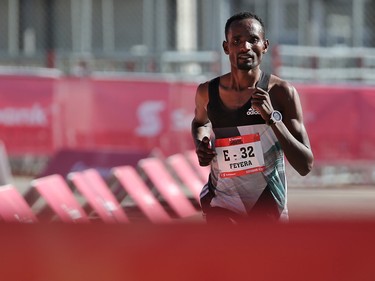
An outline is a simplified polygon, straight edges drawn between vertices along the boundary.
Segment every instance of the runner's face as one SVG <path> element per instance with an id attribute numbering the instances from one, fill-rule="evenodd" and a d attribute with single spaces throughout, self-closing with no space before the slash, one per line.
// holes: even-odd
<path id="1" fill-rule="evenodd" d="M 264 35 L 262 27 L 258 21 L 254 19 L 243 19 L 245 20 L 236 21 L 231 24 L 227 36 L 227 41 L 224 41 L 223 45 L 225 53 L 229 55 L 229 59 L 232 67 L 243 70 L 249 71 L 259 66 L 262 60 L 263 54 L 266 53 L 268 45 L 268 40 L 264 39 Z"/>

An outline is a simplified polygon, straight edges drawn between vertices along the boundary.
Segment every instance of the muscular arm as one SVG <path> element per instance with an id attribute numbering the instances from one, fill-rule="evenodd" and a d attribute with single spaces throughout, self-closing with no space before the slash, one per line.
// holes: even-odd
<path id="1" fill-rule="evenodd" d="M 195 100 L 195 113 L 193 121 L 192 119 L 191 130 L 192 135 L 196 148 L 196 152 L 201 166 L 205 166 L 209 165 L 211 161 L 216 154 L 211 148 L 210 142 L 211 128 L 212 130 L 211 123 L 208 118 L 207 112 L 208 96 L 208 83 L 204 83 L 199 85 L 197 89 Z"/>
<path id="2" fill-rule="evenodd" d="M 285 110 L 283 110 L 283 122 L 271 126 L 280 143 L 289 162 L 301 175 L 307 175 L 312 169 L 314 159 L 309 140 L 303 121 L 302 107 L 300 103 L 299 96 L 296 90 L 292 87 L 290 88 L 291 94 L 290 99 Z"/>
<path id="3" fill-rule="evenodd" d="M 204 84 L 200 84 L 197 89 L 195 99 L 195 105 L 194 118 L 192 122 L 191 130 L 194 142 L 197 146 L 204 136 L 210 137 L 211 126 L 207 114 L 208 94 L 207 83 Z M 204 126 L 208 129 L 206 130 L 199 129 Z"/>
<path id="4" fill-rule="evenodd" d="M 284 85 L 278 85 L 272 90 L 275 97 L 273 100 L 277 105 L 277 109 L 283 112 L 283 121 L 272 125 L 271 127 L 279 141 L 287 159 L 296 171 L 303 176 L 308 174 L 312 168 L 314 159 L 309 140 L 303 121 L 302 107 L 300 101 L 299 96 L 295 88 L 284 83 Z M 269 115 L 274 108 L 268 93 L 258 90 L 255 95 L 258 95 L 255 102 L 257 109 L 261 111 L 263 117 L 267 122 L 269 119 Z"/>

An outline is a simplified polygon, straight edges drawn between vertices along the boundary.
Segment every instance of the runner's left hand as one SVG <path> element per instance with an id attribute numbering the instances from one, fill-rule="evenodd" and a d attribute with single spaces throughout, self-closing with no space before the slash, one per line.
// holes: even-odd
<path id="1" fill-rule="evenodd" d="M 268 121 L 270 115 L 273 110 L 273 107 L 271 102 L 270 97 L 268 92 L 258 87 L 257 86 L 252 95 L 251 101 L 252 105 L 252 107 L 261 113 L 262 118 L 266 121 Z"/>

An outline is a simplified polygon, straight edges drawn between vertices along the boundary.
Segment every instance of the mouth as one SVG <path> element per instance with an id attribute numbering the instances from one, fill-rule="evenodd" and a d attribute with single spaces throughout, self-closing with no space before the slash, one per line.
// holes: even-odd
<path id="1" fill-rule="evenodd" d="M 237 57 L 241 60 L 253 60 L 253 56 L 248 54 L 242 54 Z"/>

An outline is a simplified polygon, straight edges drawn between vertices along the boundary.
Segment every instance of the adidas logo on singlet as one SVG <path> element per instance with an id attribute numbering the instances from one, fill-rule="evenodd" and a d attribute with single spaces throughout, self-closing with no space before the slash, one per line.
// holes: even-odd
<path id="1" fill-rule="evenodd" d="M 260 112 L 255 109 L 254 109 L 251 107 L 250 107 L 247 112 L 247 115 L 260 115 Z"/>

